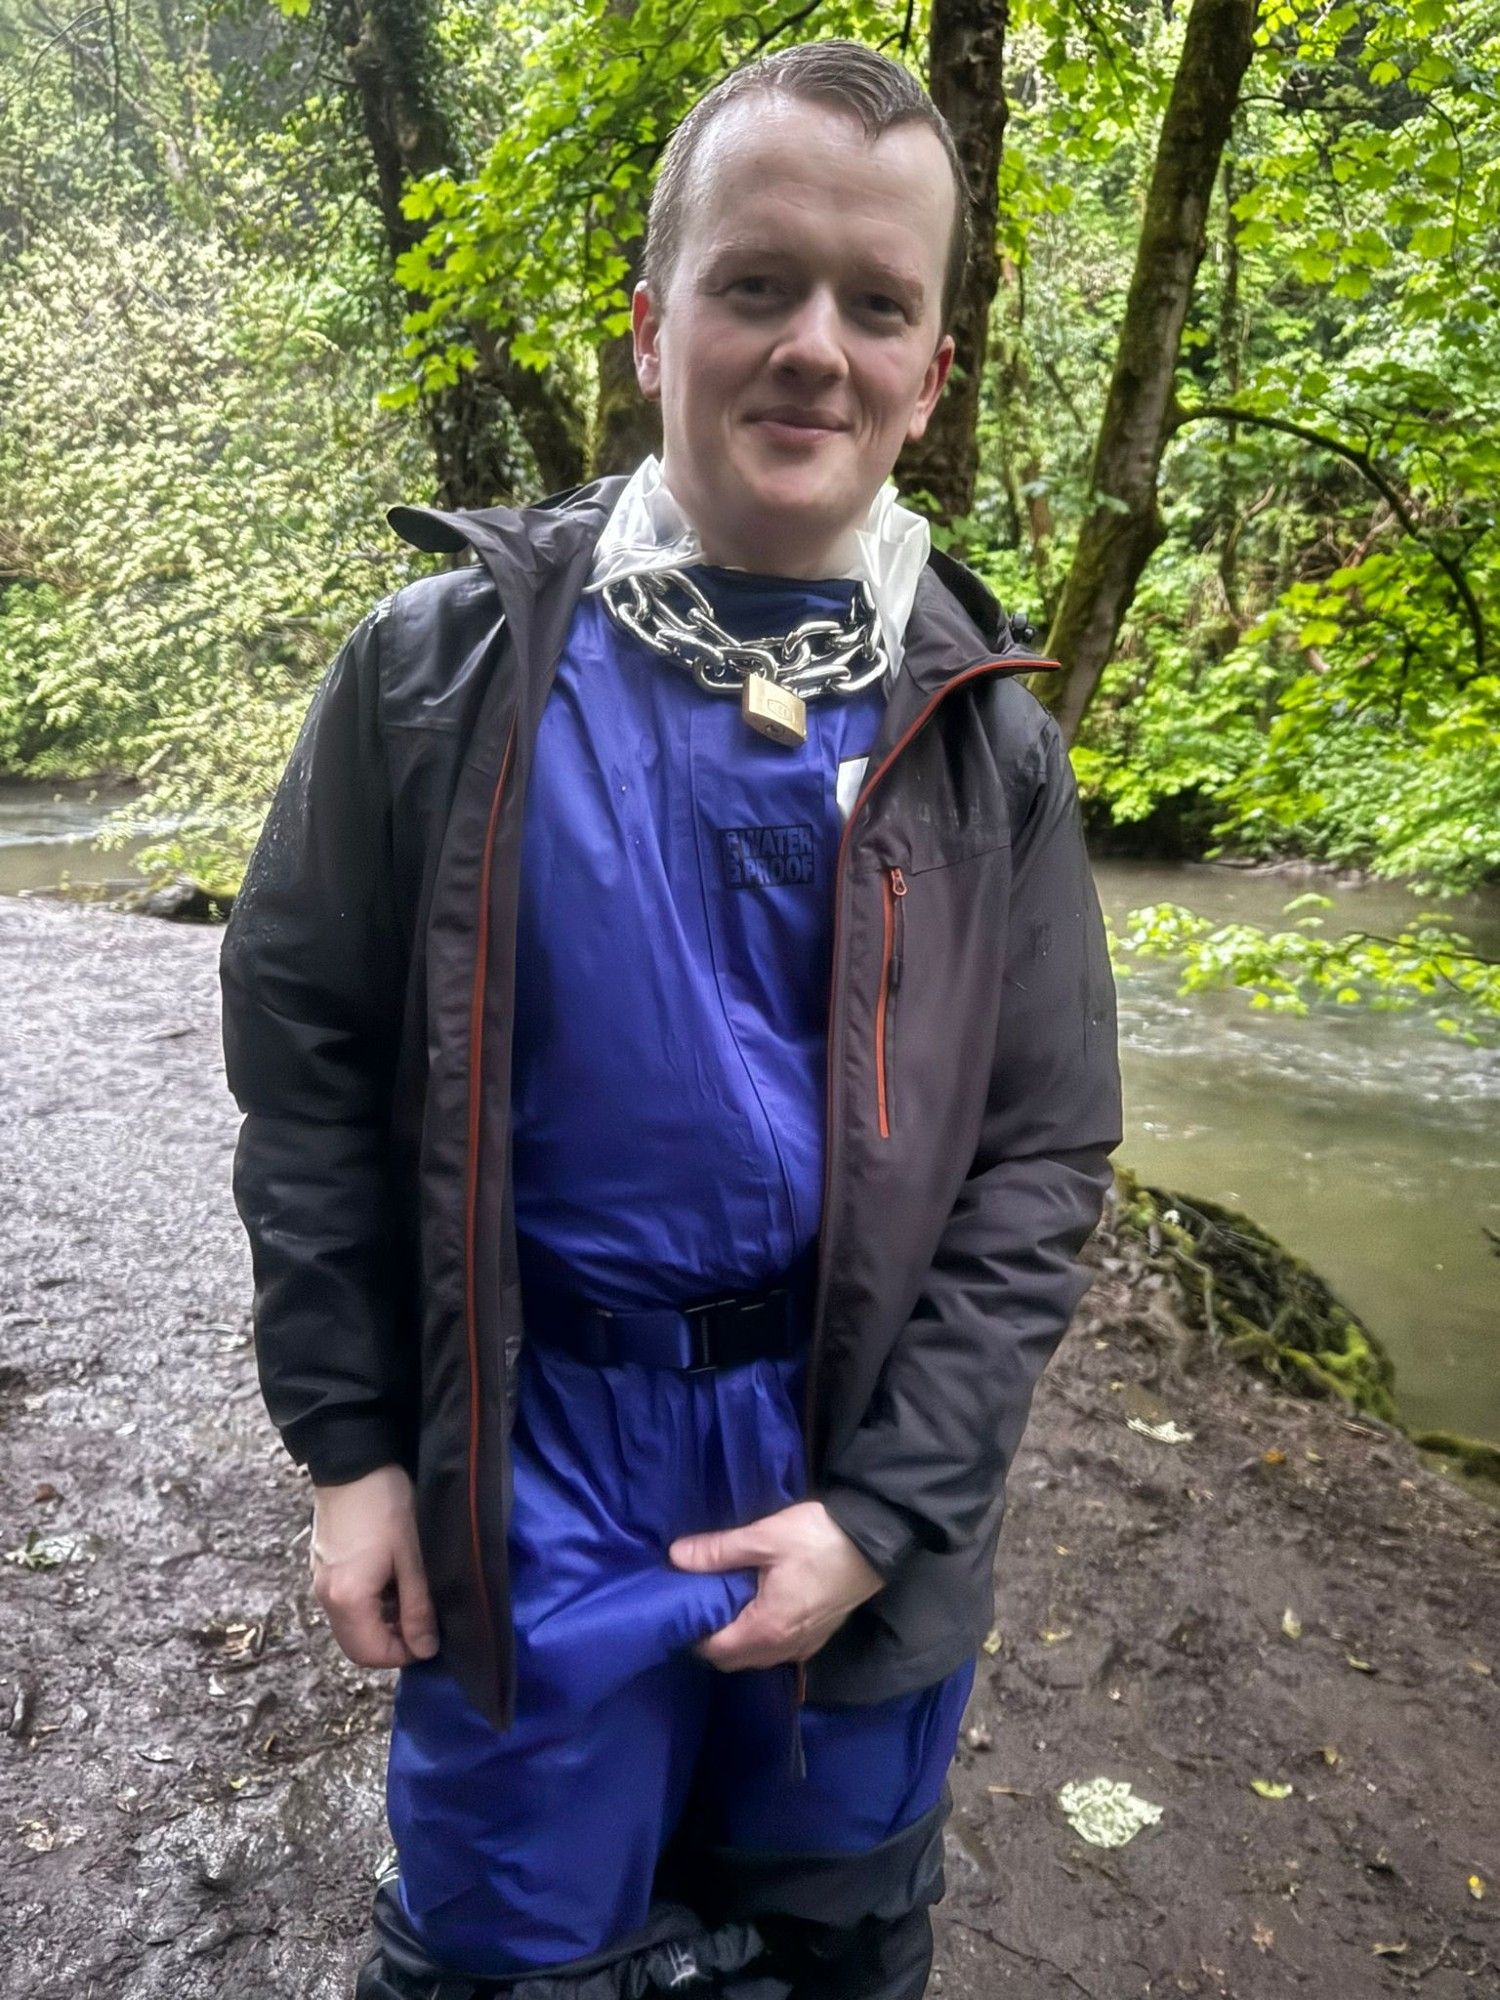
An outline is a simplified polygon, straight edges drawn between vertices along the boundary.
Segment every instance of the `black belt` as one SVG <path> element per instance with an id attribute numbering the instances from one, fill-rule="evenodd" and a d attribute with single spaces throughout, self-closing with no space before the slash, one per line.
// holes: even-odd
<path id="1" fill-rule="evenodd" d="M 559 1350 L 575 1359 L 599 1366 L 626 1363 L 698 1373 L 743 1365 L 754 1360 L 790 1358 L 806 1349 L 811 1313 L 810 1287 L 798 1283 L 755 1294 L 731 1295 L 676 1309 L 610 1311 L 567 1293 L 536 1286 L 525 1287 L 523 1309 L 527 1336 L 541 1348 Z"/>

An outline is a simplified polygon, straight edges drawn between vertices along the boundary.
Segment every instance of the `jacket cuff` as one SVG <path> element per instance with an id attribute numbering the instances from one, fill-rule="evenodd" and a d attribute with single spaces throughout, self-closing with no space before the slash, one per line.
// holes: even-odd
<path id="1" fill-rule="evenodd" d="M 386 1465 L 399 1464 L 409 1471 L 413 1470 L 401 1434 L 380 1414 L 359 1411 L 320 1413 L 316 1418 L 292 1425 L 283 1434 L 283 1440 L 295 1461 L 306 1466 L 313 1485 L 322 1486 L 350 1483 Z"/>
<path id="2" fill-rule="evenodd" d="M 817 1495 L 833 1520 L 887 1582 L 916 1545 L 918 1538 L 905 1511 L 862 1489 L 833 1483 Z"/>

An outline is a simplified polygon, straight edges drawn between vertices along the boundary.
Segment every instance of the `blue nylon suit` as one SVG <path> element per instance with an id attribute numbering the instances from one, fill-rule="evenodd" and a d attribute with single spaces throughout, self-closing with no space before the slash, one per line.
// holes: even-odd
<path id="1" fill-rule="evenodd" d="M 802 1356 L 698 1375 L 631 1365 L 592 1367 L 547 1350 L 544 1325 L 533 1324 L 523 1357 L 513 1451 L 512 1571 L 518 1654 L 517 1722 L 501 1734 L 474 1711 L 438 1657 L 403 1670 L 397 1691 L 387 1788 L 403 1918 L 435 1964 L 497 1979 L 596 1955 L 644 1924 L 659 1856 L 682 1823 L 710 1848 L 808 1856 L 865 1852 L 931 1812 L 939 1799 L 974 1670 L 968 1665 L 935 1687 L 867 1708 L 795 1711 L 793 1668 L 723 1674 L 695 1659 L 692 1643 L 729 1622 L 755 1594 L 755 1574 L 693 1575 L 671 1569 L 665 1549 L 677 1535 L 742 1524 L 804 1497 Z M 619 1310 L 679 1305 L 730 1291 L 760 1291 L 809 1266 L 820 1222 L 825 1116 L 825 1045 L 840 766 L 868 756 L 885 702 L 881 687 L 808 705 L 808 742 L 788 750 L 748 731 L 735 701 L 711 696 L 612 622 L 595 593 L 581 599 L 543 719 L 525 809 L 513 1067 L 515 1204 L 524 1275 Z M 691 574 L 736 636 L 783 633 L 810 613 L 844 611 L 857 586 L 842 578 L 810 584 L 696 564 Z"/>

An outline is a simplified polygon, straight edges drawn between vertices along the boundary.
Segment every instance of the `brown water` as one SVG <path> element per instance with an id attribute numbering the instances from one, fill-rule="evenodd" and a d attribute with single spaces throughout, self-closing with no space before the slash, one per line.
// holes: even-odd
<path id="1" fill-rule="evenodd" d="M 0 895 L 50 889 L 64 883 L 77 887 L 102 883 L 125 884 L 137 881 L 130 858 L 149 838 L 146 827 L 124 850 L 101 851 L 94 843 L 94 834 L 109 813 L 127 807 L 134 794 L 130 785 L 77 782 L 34 782 L 0 778 Z"/>
<path id="2" fill-rule="evenodd" d="M 1240 1207 L 1313 1265 L 1389 1347 L 1396 1361 L 1401 1409 L 1407 1422 L 1500 1438 L 1500 1259 L 1483 1226 L 1500 1232 L 1500 1055 L 1451 1040 L 1412 1017 L 1332 1007 L 1302 1019 L 1255 1012 L 1239 993 L 1176 996 L 1176 975 L 1165 962 L 1134 961 L 1119 979 L 1126 1120 L 1121 1156 L 1142 1178 Z M 1500 897 L 1483 896 L 1443 905 L 1422 901 L 1390 883 L 1353 889 L 1208 865 L 1102 861 L 1095 867 L 1102 901 L 1118 928 L 1128 910 L 1157 901 L 1176 901 L 1215 921 L 1247 920 L 1290 929 L 1283 904 L 1311 887 L 1334 898 L 1324 933 L 1361 929 L 1388 934 L 1419 911 L 1442 911 L 1488 956 L 1500 955 Z"/>
<path id="3" fill-rule="evenodd" d="M 1311 1263 L 1391 1348 L 1406 1420 L 1500 1439 L 1500 1261 L 1483 1225 L 1500 1232 L 1500 1055 L 1451 1041 L 1412 1017 L 1333 1008 L 1302 1020 L 1254 1012 L 1240 994 L 1175 996 L 1176 974 L 1166 963 L 1143 961 L 1122 968 L 1119 984 L 1127 1118 L 1120 1158 L 1146 1180 L 1242 1208 Z M 1357 888 L 1214 866 L 1100 861 L 1095 868 L 1102 901 L 1118 927 L 1129 910 L 1151 902 L 1178 901 L 1216 921 L 1241 919 L 1277 925 L 1287 900 L 1311 887 L 1334 897 L 1335 909 L 1323 913 L 1328 935 L 1351 927 L 1389 933 L 1421 909 L 1437 909 L 1467 931 L 1479 951 L 1500 957 L 1500 896 L 1436 906 L 1389 884 Z M 99 854 L 90 837 L 107 811 L 129 799 L 128 789 L 0 783 L 0 893 L 128 877 L 129 853 Z"/>

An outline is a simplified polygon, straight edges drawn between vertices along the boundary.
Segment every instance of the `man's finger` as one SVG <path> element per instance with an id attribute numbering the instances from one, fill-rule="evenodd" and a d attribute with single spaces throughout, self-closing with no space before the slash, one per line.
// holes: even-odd
<path id="1" fill-rule="evenodd" d="M 412 1656 L 398 1628 L 385 1620 L 379 1595 L 363 1594 L 346 1601 L 336 1593 L 330 1593 L 324 1606 L 336 1641 L 349 1659 L 357 1664 L 372 1667 L 399 1667 L 410 1663 Z"/>
<path id="2" fill-rule="evenodd" d="M 429 1591 L 419 1548 L 413 1544 L 399 1548 L 396 1555 L 396 1582 L 398 1595 L 399 1633 L 411 1655 L 419 1659 L 431 1658 L 437 1651 L 439 1642 L 436 1617 Z"/>
<path id="3" fill-rule="evenodd" d="M 679 1538 L 670 1545 L 667 1555 L 675 1568 L 694 1572 L 716 1572 L 760 1566 L 771 1560 L 771 1552 L 756 1523 L 737 1529 L 713 1532 Z"/>
<path id="4" fill-rule="evenodd" d="M 753 1635 L 757 1622 L 756 1609 L 757 1600 L 752 1599 L 728 1624 L 719 1628 L 694 1645 L 693 1650 L 698 1656 L 707 1660 L 714 1660 L 727 1651 L 732 1651 L 737 1643 L 742 1640 L 748 1626 Z"/>
<path id="5" fill-rule="evenodd" d="M 760 1599 L 755 1599 L 729 1624 L 706 1638 L 695 1649 L 700 1658 L 723 1672 L 776 1665 L 796 1656 L 796 1641 L 768 1619 Z"/>
<path id="6" fill-rule="evenodd" d="M 803 1657 L 801 1649 L 791 1639 L 778 1642 L 761 1640 L 742 1642 L 732 1649 L 716 1647 L 712 1641 L 705 1641 L 698 1649 L 700 1658 L 720 1672 L 730 1673 L 771 1668 Z"/>

